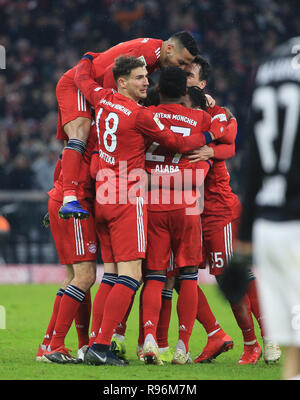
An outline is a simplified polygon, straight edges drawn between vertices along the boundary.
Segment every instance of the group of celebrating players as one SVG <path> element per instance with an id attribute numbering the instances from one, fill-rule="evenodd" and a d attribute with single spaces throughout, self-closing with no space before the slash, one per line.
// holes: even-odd
<path id="1" fill-rule="evenodd" d="M 225 267 L 232 256 L 234 240 L 237 234 L 241 208 L 240 199 L 232 192 L 225 160 L 234 156 L 237 122 L 229 110 L 216 105 L 212 97 L 203 93 L 211 72 L 209 63 L 199 55 L 196 42 L 190 33 L 183 31 L 175 34 L 165 41 L 148 38 L 141 38 L 121 43 L 102 53 L 86 53 L 77 65 L 64 74 L 57 84 L 58 117 L 57 138 L 67 143 L 55 169 L 53 189 L 49 193 L 48 209 L 50 226 L 61 264 L 66 266 L 66 278 L 55 298 L 52 315 L 42 343 L 39 347 L 36 359 L 43 362 L 72 363 L 82 362 L 93 365 L 128 365 L 128 359 L 125 346 L 126 323 L 137 291 L 142 285 L 140 293 L 139 336 L 137 346 L 137 357 L 145 363 L 158 365 L 168 362 L 179 364 L 208 362 L 233 347 L 233 340 L 219 325 L 198 282 L 198 270 L 207 266 L 220 285 Z M 263 340 L 265 362 L 274 361 L 280 358 L 280 347 L 265 336 L 256 288 L 255 276 L 250 270 L 248 289 L 242 300 L 230 306 L 244 339 L 244 349 L 238 364 L 255 364 L 263 354 L 256 337 L 252 313 L 258 322 Z M 207 334 L 207 344 L 196 359 L 192 361 L 189 350 L 189 340 L 196 319 L 202 324 Z M 177 309 L 178 319 L 178 341 L 173 354 L 168 346 L 168 333 L 174 288 L 178 293 Z M 78 335 L 78 356 L 73 357 L 65 346 L 65 338 L 74 319 Z M 96 279 L 96 262 L 99 249 L 105 267 L 103 277 L 92 303 L 90 290 Z M 159 82 L 149 87 L 149 75 L 160 68 Z"/>

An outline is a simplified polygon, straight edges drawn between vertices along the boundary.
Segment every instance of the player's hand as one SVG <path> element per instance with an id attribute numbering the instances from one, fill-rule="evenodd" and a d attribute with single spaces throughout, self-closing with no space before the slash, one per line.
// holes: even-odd
<path id="1" fill-rule="evenodd" d="M 44 216 L 42 222 L 44 227 L 48 228 L 50 225 L 49 213 L 47 212 Z"/>
<path id="2" fill-rule="evenodd" d="M 205 161 L 214 157 L 214 151 L 212 147 L 206 145 L 198 149 L 186 154 L 186 158 L 189 159 L 190 163 L 195 163 L 199 161 Z"/>
<path id="3" fill-rule="evenodd" d="M 247 291 L 249 282 L 249 276 L 248 272 L 252 265 L 252 255 L 248 253 L 236 251 L 233 255 L 224 272 L 221 278 L 218 282 L 220 291 L 231 304 L 235 304 L 239 302 L 245 295 Z"/>
<path id="4" fill-rule="evenodd" d="M 214 107 L 216 103 L 213 97 L 207 94 L 205 94 L 206 97 L 206 101 L 207 107 L 213 108 Z"/>

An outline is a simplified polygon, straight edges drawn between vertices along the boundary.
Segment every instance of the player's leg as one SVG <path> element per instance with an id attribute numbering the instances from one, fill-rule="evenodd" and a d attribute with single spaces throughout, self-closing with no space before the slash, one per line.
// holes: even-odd
<path id="1" fill-rule="evenodd" d="M 173 357 L 173 353 L 169 346 L 168 338 L 168 334 L 171 316 L 172 308 L 172 301 L 173 291 L 175 284 L 175 271 L 169 271 L 168 269 L 166 277 L 166 283 L 162 291 L 161 309 L 160 311 L 156 334 L 158 346 L 159 346 L 160 359 L 164 362 L 171 362 Z M 173 261 L 172 264 L 173 267 Z"/>
<path id="2" fill-rule="evenodd" d="M 233 249 L 233 242 L 237 235 L 239 223 L 239 219 L 234 221 L 230 222 L 217 232 L 205 239 L 208 250 L 210 255 L 209 259 L 210 271 L 215 276 L 218 284 L 222 279 L 222 275 L 232 255 Z M 246 294 L 242 300 L 237 304 L 230 304 L 235 319 L 242 332 L 244 343 L 244 351 L 238 363 L 241 364 L 252 364 L 257 362 L 261 355 L 261 348 L 256 337 L 250 302 L 248 295 Z"/>
<path id="3" fill-rule="evenodd" d="M 49 345 L 49 349 L 44 356 L 48 361 L 53 362 L 62 363 L 71 361 L 74 362 L 74 358 L 70 357 L 69 353 L 65 347 L 65 338 L 70 329 L 71 325 L 77 314 L 79 309 L 85 298 L 86 294 L 94 283 L 96 278 L 96 261 L 85 261 L 73 265 L 74 269 L 74 277 L 65 290 L 61 300 L 58 314 L 54 329 L 55 331 Z"/>
<path id="4" fill-rule="evenodd" d="M 78 339 L 78 345 L 77 360 L 83 362 L 85 353 L 88 347 L 89 339 L 89 329 L 91 313 L 91 293 L 90 288 L 86 293 L 84 299 L 80 305 L 77 312 L 75 316 L 75 325 L 77 333 Z"/>
<path id="5" fill-rule="evenodd" d="M 42 356 L 43 356 L 45 351 L 50 343 L 52 336 L 58 313 L 61 300 L 66 288 L 73 278 L 74 274 L 73 265 L 65 265 L 66 273 L 66 277 L 57 293 L 55 298 L 51 317 L 45 334 L 41 345 L 39 345 L 38 351 L 36 357 L 36 361 L 41 361 Z"/>
<path id="6" fill-rule="evenodd" d="M 91 347 L 93 343 L 99 332 L 103 316 L 104 309 L 106 300 L 118 277 L 116 264 L 112 262 L 108 263 L 109 262 L 104 262 L 104 271 L 102 279 L 93 301 L 92 314 L 92 320 L 90 336 L 89 345 Z"/>
<path id="7" fill-rule="evenodd" d="M 203 291 L 198 284 L 198 300 L 197 315 L 196 317 L 197 321 L 201 323 L 205 330 L 207 334 L 207 342 L 205 346 L 199 355 L 195 358 L 194 363 L 203 363 L 211 361 L 220 355 L 220 354 L 233 348 L 233 342 L 231 337 L 223 330 L 212 311 L 209 304 L 207 299 Z M 203 247 L 202 252 L 203 256 L 203 260 L 199 268 L 201 274 L 201 268 L 206 268 L 207 256 L 207 251 L 205 245 L 205 238 L 203 238 Z"/>
<path id="8" fill-rule="evenodd" d="M 258 296 L 257 284 L 257 280 L 253 272 L 249 269 L 249 283 L 247 291 L 247 294 L 249 298 L 252 313 L 256 319 L 260 328 L 261 336 L 263 340 L 263 344 L 264 352 L 263 350 L 264 359 L 266 363 L 275 362 L 279 360 L 281 356 L 281 350 L 279 344 L 271 340 L 266 336 L 264 328 L 264 321 L 263 316 L 261 312 L 261 307 Z"/>
<path id="9" fill-rule="evenodd" d="M 87 364 L 98 365 L 104 364 L 115 365 L 125 365 L 125 362 L 114 355 L 109 349 L 114 330 L 124 317 L 130 305 L 132 298 L 139 287 L 139 283 L 141 279 L 141 259 L 130 261 L 117 263 L 118 269 L 118 278 L 115 283 L 106 300 L 100 331 L 93 344 L 89 349 L 84 360 Z"/>
<path id="10" fill-rule="evenodd" d="M 111 348 L 114 354 L 119 358 L 124 360 L 124 361 L 128 362 L 128 357 L 126 349 L 125 340 L 125 335 L 127 326 L 127 322 L 129 315 L 130 315 L 133 304 L 134 303 L 135 295 L 131 298 L 131 302 L 122 320 L 117 326 L 113 335 L 111 343 Z"/>
<path id="11" fill-rule="evenodd" d="M 143 353 L 145 364 L 161 364 L 158 347 L 156 334 L 160 313 L 162 301 L 162 291 L 165 285 L 166 279 L 166 272 L 169 265 L 169 261 L 171 253 L 170 247 L 171 243 L 171 239 L 169 229 L 169 212 L 149 212 L 148 217 L 148 243 L 146 263 L 146 270 L 144 278 L 144 284 L 142 300 L 142 319 L 144 340 L 143 347 Z"/>
<path id="12" fill-rule="evenodd" d="M 90 131 L 91 121 L 89 118 L 81 117 L 77 117 L 76 119 L 69 122 L 63 127 L 69 139 L 67 144 L 63 151 L 61 164 L 63 176 L 63 189 L 64 195 L 63 204 L 59 212 L 59 216 L 62 218 L 67 219 L 71 217 L 87 218 L 89 214 L 88 211 L 83 209 L 78 201 L 76 191 L 78 184 L 79 175 L 81 160 L 86 148 L 86 144 Z"/>
<path id="13" fill-rule="evenodd" d="M 189 340 L 191 335 L 197 312 L 198 296 L 197 288 L 198 270 L 197 265 L 192 267 L 186 267 L 180 268 L 179 276 L 180 284 L 180 289 L 177 302 L 177 310 L 179 326 L 179 335 L 172 361 L 172 363 L 181 365 L 192 362 L 189 352 Z"/>
<path id="14" fill-rule="evenodd" d="M 166 281 L 166 270 L 147 270 L 145 280 L 142 301 L 142 321 L 144 333 L 143 356 L 146 364 L 161 364 L 159 356 L 158 344 L 157 343 L 156 332 L 160 314 L 162 298 L 162 291 Z"/>
<path id="15" fill-rule="evenodd" d="M 88 200 L 84 202 L 85 207 L 91 212 L 89 218 L 82 220 L 77 219 L 63 220 L 58 217 L 58 211 L 60 203 L 50 199 L 48 207 L 49 211 L 50 225 L 55 243 L 61 262 L 63 261 L 67 264 L 73 264 L 74 276 L 67 286 L 61 300 L 57 317 L 54 329 L 56 334 L 51 338 L 49 353 L 63 353 L 62 361 L 66 362 L 74 359 L 65 350 L 64 341 L 73 320 L 77 314 L 82 302 L 86 299 L 86 295 L 95 280 L 96 274 L 97 241 L 91 204 Z M 55 356 L 53 362 L 61 362 Z M 90 314 L 85 316 L 85 325 Z M 47 359 L 48 352 L 44 357 L 49 361 L 50 355 Z M 84 304 L 85 312 L 89 306 L 87 301 L 87 308 Z M 86 338 L 85 332 L 84 334 L 84 341 Z M 86 325 L 84 331 L 86 332 Z"/>
<path id="16" fill-rule="evenodd" d="M 126 314 L 133 298 L 139 286 L 142 276 L 142 260 L 145 256 L 147 241 L 147 209 L 143 202 L 143 198 L 137 198 L 136 204 L 114 205 L 108 205 L 96 208 L 96 220 L 98 221 L 100 217 L 108 223 L 109 232 L 111 243 L 112 254 L 118 269 L 118 277 L 106 300 L 100 331 L 95 340 L 93 345 L 89 348 L 85 358 L 85 363 L 98 365 L 102 364 L 117 365 L 125 365 L 125 362 L 117 357 L 109 349 L 114 331 Z"/>
<path id="17" fill-rule="evenodd" d="M 255 256 L 255 264 L 258 268 L 259 273 L 257 277 L 259 299 L 264 317 L 264 327 L 267 338 L 285 347 L 289 347 L 288 352 L 284 352 L 283 369 L 283 379 L 299 379 L 300 371 L 299 346 L 300 348 L 299 310 L 300 298 L 299 294 L 300 280 L 299 267 L 300 261 L 299 248 L 300 226 L 299 221 L 283 222 L 275 222 L 261 219 L 255 222 L 253 230 L 253 253 Z M 293 348 L 296 351 L 292 353 Z"/>
<path id="18" fill-rule="evenodd" d="M 58 139 L 67 141 L 67 145 L 64 150 L 62 156 L 61 166 L 63 178 L 63 193 L 64 191 L 63 205 L 59 211 L 59 217 L 66 219 L 72 217 L 87 218 L 89 214 L 88 210 L 83 209 L 77 198 L 77 187 L 78 183 L 81 159 L 85 151 L 86 143 L 89 136 L 91 123 L 91 117 L 90 106 L 81 92 L 75 86 L 73 80 L 63 76 L 59 81 L 56 88 L 56 94 L 58 105 L 58 113 L 57 136 Z"/>
<path id="19" fill-rule="evenodd" d="M 198 295 L 197 289 L 198 271 L 198 266 L 202 260 L 201 237 L 200 215 L 188 215 L 185 208 L 169 212 L 170 216 L 170 225 L 172 248 L 175 266 L 179 269 L 179 276 L 180 288 L 177 303 L 177 311 L 179 322 L 179 336 L 172 362 L 180 365 L 191 362 L 189 351 L 189 341 L 190 337 L 197 313 Z"/>

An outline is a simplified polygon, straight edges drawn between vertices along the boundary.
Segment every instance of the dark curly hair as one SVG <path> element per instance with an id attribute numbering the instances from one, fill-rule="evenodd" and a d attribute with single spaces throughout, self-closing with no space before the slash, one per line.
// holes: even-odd
<path id="1" fill-rule="evenodd" d="M 178 67 L 174 66 L 169 66 L 161 70 L 159 82 L 159 91 L 161 95 L 168 98 L 177 99 L 186 94 L 187 76 L 186 72 Z"/>
<path id="2" fill-rule="evenodd" d="M 206 98 L 205 94 L 203 90 L 196 86 L 192 86 L 187 88 L 187 93 L 189 96 L 193 107 L 198 108 L 200 108 L 205 111 L 207 110 L 206 99 Z"/>

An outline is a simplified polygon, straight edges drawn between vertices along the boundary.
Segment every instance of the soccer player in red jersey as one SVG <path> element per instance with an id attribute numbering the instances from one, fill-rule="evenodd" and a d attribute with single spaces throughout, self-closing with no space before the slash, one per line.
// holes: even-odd
<path id="1" fill-rule="evenodd" d="M 143 190 L 146 178 L 145 165 L 145 138 L 149 137 L 176 152 L 182 153 L 223 136 L 224 132 L 217 123 L 207 125 L 208 131 L 202 131 L 207 127 L 204 123 L 198 127 L 198 135 L 184 138 L 167 129 L 151 111 L 139 105 L 138 101 L 146 97 L 148 84 L 147 71 L 144 62 L 134 57 L 121 57 L 116 61 L 113 71 L 118 88 L 118 92 L 112 89 L 104 89 L 91 78 L 92 64 L 90 58 L 84 58 L 78 67 L 75 77 L 75 83 L 94 107 L 99 148 L 99 170 L 96 183 L 96 229 L 99 235 L 103 261 L 111 266 L 118 277 L 106 300 L 100 331 L 86 355 L 86 362 L 90 364 L 101 364 L 124 365 L 109 349 L 113 331 L 126 313 L 132 300 L 132 297 L 138 288 L 141 277 L 141 261 L 145 256 L 147 241 L 147 210 L 144 203 Z"/>
<path id="2" fill-rule="evenodd" d="M 157 328 L 157 341 L 159 346 L 160 358 L 164 361 L 171 361 L 171 353 L 168 344 L 168 332 L 171 313 L 171 304 L 173 288 L 175 283 L 175 277 L 177 277 L 176 270 L 172 272 L 172 268 L 167 273 L 167 279 L 166 284 L 162 292 L 162 304 L 161 311 Z M 198 302 L 196 319 L 203 325 L 209 337 L 215 335 L 222 339 L 218 341 L 218 347 L 214 353 L 222 351 L 226 351 L 232 348 L 233 344 L 232 340 L 221 328 L 210 308 L 204 293 L 198 285 L 197 289 L 198 295 Z M 188 87 L 187 94 L 183 100 L 182 98 L 182 104 L 190 108 L 201 108 L 206 110 L 207 99 L 202 91 L 197 88 L 199 87 Z M 227 126 L 227 135 L 231 135 L 235 136 L 236 132 L 236 124 L 234 120 L 230 120 Z M 219 150 L 222 146 L 232 152 L 231 145 L 223 145 L 219 144 L 218 146 Z M 216 114 L 225 112 L 220 108 L 216 108 Z M 139 336 L 139 346 L 143 339 L 142 335 Z M 178 283 L 175 288 L 179 290 Z M 189 169 L 189 164 L 185 166 Z M 171 264 L 173 265 L 173 260 Z"/>
<path id="3" fill-rule="evenodd" d="M 81 159 L 85 150 L 91 122 L 91 114 L 90 107 L 84 95 L 74 84 L 74 78 L 76 71 L 76 65 L 64 74 L 57 84 L 56 93 L 58 105 L 58 122 L 57 139 L 68 141 L 62 156 L 63 182 L 64 197 L 62 206 L 59 212 L 61 218 L 69 218 L 73 216 L 84 218 L 88 216 L 88 211 L 83 208 L 78 201 L 77 186 Z M 121 55 L 140 57 L 145 63 L 149 74 L 162 67 L 169 65 L 176 65 L 183 69 L 191 62 L 198 51 L 194 38 L 186 31 L 173 34 L 167 41 L 149 38 L 141 38 L 121 43 L 101 53 L 86 53 L 93 58 L 93 78 L 103 87 L 116 88 L 112 72 L 112 68 L 115 58 Z"/>
<path id="4" fill-rule="evenodd" d="M 144 335 L 143 357 L 146 363 L 160 363 L 160 357 L 156 337 L 156 333 L 161 306 L 161 298 L 166 279 L 166 275 L 172 250 L 176 266 L 179 270 L 180 290 L 177 306 L 179 321 L 179 337 L 172 363 L 177 364 L 184 364 L 191 361 L 188 350 L 188 344 L 197 311 L 198 298 L 197 289 L 198 266 L 202 260 L 200 210 L 197 206 L 197 199 L 199 195 L 195 186 L 201 186 L 210 167 L 208 162 L 201 162 L 194 166 L 180 154 L 175 154 L 154 142 L 149 146 L 146 156 L 146 166 L 148 173 L 152 174 L 152 178 L 161 177 L 163 181 L 171 176 L 174 181 L 171 192 L 164 187 L 157 191 L 152 188 L 149 196 L 148 213 L 148 244 L 145 279 L 142 298 L 142 312 Z M 170 67 L 162 70 L 159 85 L 159 91 L 162 102 L 158 107 L 150 107 L 163 122 L 167 126 L 176 133 L 185 136 L 197 134 L 197 127 L 200 121 L 204 118 L 211 122 L 211 117 L 202 110 L 192 110 L 180 104 L 186 92 L 186 74 L 176 67 Z M 219 114 L 214 120 L 225 128 L 227 124 L 226 115 Z M 190 187 L 188 187 L 188 179 L 190 179 Z M 179 182 L 179 188 L 175 187 Z"/>
<path id="5" fill-rule="evenodd" d="M 210 273 L 216 276 L 217 283 L 221 280 L 224 269 L 232 255 L 234 242 L 239 224 L 241 209 L 241 203 L 230 187 L 230 176 L 227 170 L 224 160 L 234 155 L 234 139 L 232 145 L 233 152 L 215 143 L 211 146 L 206 146 L 190 159 L 199 160 L 214 159 L 214 163 L 205 181 L 205 203 L 202 218 L 204 257 L 209 262 Z M 249 284 L 247 293 L 240 303 L 231 305 L 234 316 L 242 332 L 244 340 L 244 351 L 238 364 L 252 364 L 257 362 L 261 355 L 261 348 L 257 341 L 251 311 L 255 316 L 261 328 L 262 337 L 264 335 L 256 287 L 255 276 L 249 271 Z M 204 88 L 209 77 L 208 63 L 200 57 L 196 57 L 193 63 L 188 68 L 189 84 Z M 201 354 L 196 358 L 194 362 L 204 362 L 218 355 L 218 348 L 222 343 L 222 338 L 218 334 L 208 337 L 208 342 Z M 279 348 L 275 344 L 274 349 Z"/>
<path id="6" fill-rule="evenodd" d="M 43 352 L 39 355 L 42 361 L 49 362 L 64 363 L 76 361 L 65 347 L 64 340 L 74 319 L 79 339 L 79 346 L 78 356 L 82 361 L 84 349 L 88 344 L 89 338 L 89 328 L 91 305 L 90 288 L 96 280 L 96 262 L 98 243 L 95 228 L 93 213 L 93 206 L 94 192 L 89 172 L 89 166 L 92 152 L 97 136 L 95 126 L 93 124 L 87 144 L 87 148 L 82 160 L 78 188 L 78 197 L 88 210 L 90 214 L 88 218 L 83 220 L 75 219 L 63 220 L 58 217 L 58 212 L 63 196 L 63 172 L 58 162 L 55 175 L 54 186 L 49 192 L 48 210 L 51 230 L 61 264 L 66 266 L 66 279 L 57 294 L 51 318 L 42 345 Z"/>

